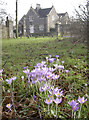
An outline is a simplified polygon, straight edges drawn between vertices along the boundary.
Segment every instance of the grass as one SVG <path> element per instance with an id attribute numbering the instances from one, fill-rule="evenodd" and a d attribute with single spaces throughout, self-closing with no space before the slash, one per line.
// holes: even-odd
<path id="1" fill-rule="evenodd" d="M 4 69 L 10 71 L 10 74 L 13 74 L 19 76 L 18 73 L 19 75 L 18 70 L 22 75 L 21 71 L 23 70 L 24 66 L 30 66 L 31 69 L 36 63 L 42 61 L 40 60 L 46 59 L 44 58 L 50 54 L 53 56 L 57 55 L 56 54 L 60 55 L 60 58 L 64 60 L 65 59 L 70 59 L 71 61 L 71 57 L 75 59 L 75 58 L 79 58 L 86 59 L 87 55 L 87 50 L 85 45 L 83 44 L 77 43 L 79 44 L 75 45 L 69 39 L 61 40 L 61 37 L 60 40 L 62 41 L 58 41 L 55 36 L 51 38 L 47 37 L 45 38 L 29 38 L 9 39 L 9 40 L 7 39 L 2 41 L 2 53 L 3 51 L 2 60 L 2 65 Z"/>
<path id="2" fill-rule="evenodd" d="M 44 37 L 34 38 L 36 37 L 33 37 L 29 38 L 24 38 L 12 39 L 8 39 L 2 40 L 2 60 L 3 74 L 3 78 L 4 80 L 9 78 L 12 76 L 16 76 L 18 80 L 21 79 L 21 76 L 24 75 L 23 70 L 24 67 L 28 66 L 31 71 L 37 63 L 45 60 L 45 56 L 46 58 L 50 53 L 54 58 L 56 55 L 60 55 L 59 56 L 60 61 L 65 61 L 66 67 L 70 72 L 70 74 L 66 82 L 65 81 L 63 74 L 60 78 L 60 86 L 63 87 L 63 85 L 65 90 L 66 88 L 66 84 L 71 84 L 69 85 L 73 87 L 73 90 L 71 94 L 70 95 L 68 94 L 70 96 L 77 97 L 75 96 L 86 94 L 85 88 L 84 85 L 88 83 L 87 72 L 88 67 L 87 58 L 87 47 L 84 43 L 78 42 L 74 42 L 78 40 L 75 38 L 70 38 Z M 21 89 L 21 86 L 18 87 L 20 87 L 20 91 L 19 95 L 21 95 L 21 91 L 23 93 L 25 93 L 24 89 Z M 87 115 L 88 106 L 84 116 Z M 79 93 L 78 89 L 81 89 L 81 92 Z M 22 108 L 25 110 L 25 107 Z M 5 83 L 4 86 L 6 85 Z"/>

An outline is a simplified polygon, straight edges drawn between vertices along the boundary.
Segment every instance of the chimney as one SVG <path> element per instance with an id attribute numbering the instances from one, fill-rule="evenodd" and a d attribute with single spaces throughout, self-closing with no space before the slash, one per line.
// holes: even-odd
<path id="1" fill-rule="evenodd" d="M 38 11 L 41 7 L 40 6 L 40 4 L 36 4 L 36 8 Z"/>

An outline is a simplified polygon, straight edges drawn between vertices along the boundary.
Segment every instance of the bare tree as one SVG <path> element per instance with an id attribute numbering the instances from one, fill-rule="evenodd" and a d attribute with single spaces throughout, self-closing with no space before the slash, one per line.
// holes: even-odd
<path id="1" fill-rule="evenodd" d="M 4 2 L 0 0 L 0 24 L 3 24 L 5 20 L 7 13 L 5 7 L 7 4 Z"/>
<path id="2" fill-rule="evenodd" d="M 80 37 L 82 42 L 85 42 L 85 38 L 86 40 L 89 34 L 88 32 L 89 30 L 87 29 L 89 29 L 88 25 L 89 21 L 88 17 L 89 19 L 86 5 L 85 6 L 81 4 L 77 7 L 80 9 L 76 10 L 78 9 L 75 9 L 76 17 L 76 19 L 72 19 L 70 22 L 70 31 L 71 35 L 74 35 Z M 87 2 L 86 3 L 87 5 Z"/>

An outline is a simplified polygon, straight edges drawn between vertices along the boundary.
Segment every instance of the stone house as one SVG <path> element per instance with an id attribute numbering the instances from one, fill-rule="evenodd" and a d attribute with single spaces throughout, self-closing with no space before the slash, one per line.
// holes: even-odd
<path id="1" fill-rule="evenodd" d="M 27 13 L 27 14 L 23 16 L 19 22 L 18 27 L 18 32 L 20 36 L 24 36 L 35 35 L 48 35 L 52 33 L 60 34 L 60 26 L 61 22 L 63 25 L 63 22 L 67 24 L 67 23 L 69 19 L 68 13 L 67 12 L 62 15 L 58 14 L 55 9 L 53 5 L 51 8 L 49 8 L 41 9 L 40 4 L 37 4 L 36 7 L 36 9 L 35 9 L 31 7 L 30 6 L 30 10 Z"/>

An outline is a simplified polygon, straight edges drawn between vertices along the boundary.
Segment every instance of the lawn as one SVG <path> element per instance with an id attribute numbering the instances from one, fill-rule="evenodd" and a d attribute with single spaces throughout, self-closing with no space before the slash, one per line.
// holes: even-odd
<path id="1" fill-rule="evenodd" d="M 69 99 L 78 99 L 78 96 L 85 97 L 87 100 L 82 108 L 81 113 L 81 118 L 88 118 L 89 116 L 89 101 L 88 90 L 89 92 L 88 83 L 87 72 L 88 68 L 87 57 L 87 45 L 81 42 L 80 42 L 75 38 L 64 38 L 58 37 L 60 38 L 54 37 L 42 37 L 34 38 L 36 37 L 32 37 L 30 38 L 6 39 L 2 40 L 2 61 L 3 77 L 2 75 L 3 80 L 2 87 L 3 85 L 2 96 L 3 102 L 3 106 L 4 106 L 9 103 L 13 103 L 12 107 L 13 111 L 8 111 L 8 109 L 3 107 L 3 117 L 5 117 L 9 116 L 9 118 L 17 117 L 20 118 L 38 117 L 47 118 L 55 118 L 55 116 L 60 119 L 65 118 L 70 118 L 75 116 L 75 115 L 72 116 L 70 111 L 71 109 L 67 104 Z M 44 94 L 40 94 L 38 89 L 42 84 L 34 86 L 30 84 L 29 86 L 27 82 L 28 78 L 29 77 L 25 77 L 24 71 L 23 73 L 24 67 L 28 66 L 27 68 L 31 73 L 31 70 L 33 70 L 37 63 L 41 63 L 41 61 L 46 61 L 46 57 L 50 57 L 48 56 L 51 55 L 51 58 L 56 58 L 56 55 L 59 55 L 58 60 L 59 58 L 58 64 L 64 66 L 66 70 L 70 70 L 66 76 L 65 70 L 61 70 L 61 72 L 55 71 L 55 74 L 61 75 L 58 79 L 54 84 L 63 90 L 64 103 L 62 101 L 60 112 L 57 114 L 54 109 L 54 108 L 57 109 L 53 102 L 53 109 L 52 106 L 50 109 L 47 115 L 47 106 L 43 103 L 44 99 L 45 99 Z M 5 80 L 11 78 L 12 76 L 16 76 L 17 78 L 14 85 L 14 93 L 13 90 L 11 92 L 11 87 L 7 84 Z M 14 104 L 11 99 L 7 102 L 6 103 L 8 96 L 9 98 L 11 94 L 12 97 L 14 96 Z M 48 68 L 50 66 L 54 68 L 53 64 L 56 64 L 54 60 L 54 63 L 47 63 Z M 32 102 L 33 98 L 33 93 L 35 94 L 36 98 L 37 99 Z M 21 76 L 24 76 L 25 78 L 23 83 L 22 79 L 21 81 Z M 40 98 L 42 104 L 39 105 L 38 98 Z M 79 109 L 76 113 L 76 115 L 76 117 L 79 111 Z M 41 112 L 39 114 L 39 108 Z M 48 84 L 49 79 L 46 83 Z M 14 95 L 12 96 L 12 92 Z M 46 97 L 48 94 L 47 92 Z M 32 91 L 35 90 L 35 92 Z M 15 111 L 16 108 L 16 113 Z"/>

